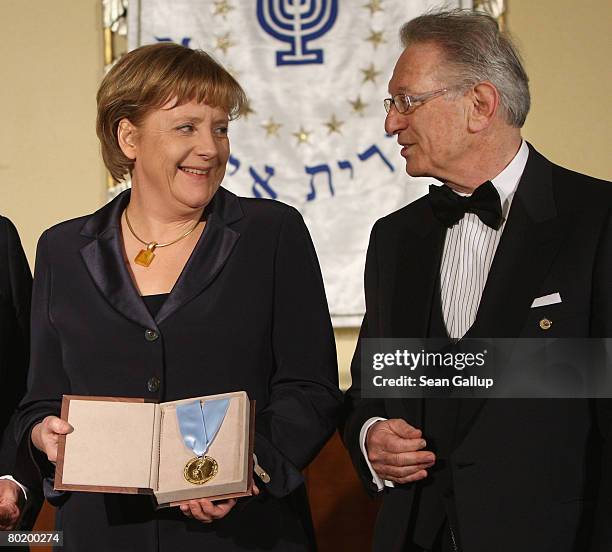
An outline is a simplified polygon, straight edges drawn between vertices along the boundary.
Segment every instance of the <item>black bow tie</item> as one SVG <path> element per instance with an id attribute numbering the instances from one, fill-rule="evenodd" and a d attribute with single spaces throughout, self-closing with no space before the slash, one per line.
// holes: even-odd
<path id="1" fill-rule="evenodd" d="M 430 185 L 428 198 L 434 214 L 445 226 L 449 228 L 458 222 L 468 212 L 476 214 L 484 224 L 496 230 L 500 228 L 503 220 L 500 197 L 492 182 L 488 181 L 477 187 L 471 196 L 461 196 L 454 192 L 446 185 L 440 186 Z"/>

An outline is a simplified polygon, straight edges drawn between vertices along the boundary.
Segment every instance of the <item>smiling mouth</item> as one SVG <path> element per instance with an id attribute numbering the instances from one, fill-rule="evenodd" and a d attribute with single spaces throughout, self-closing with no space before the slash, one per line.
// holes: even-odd
<path id="1" fill-rule="evenodd" d="M 188 173 L 188 174 L 199 175 L 206 175 L 208 174 L 210 169 L 198 169 L 189 167 L 185 167 L 179 166 L 178 168 L 182 171 Z"/>

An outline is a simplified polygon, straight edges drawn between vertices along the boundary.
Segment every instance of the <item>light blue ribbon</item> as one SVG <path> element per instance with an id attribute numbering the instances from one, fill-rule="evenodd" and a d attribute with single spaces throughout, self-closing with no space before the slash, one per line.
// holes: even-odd
<path id="1" fill-rule="evenodd" d="M 217 399 L 213 400 L 208 400 L 203 403 L 199 400 L 189 403 L 178 405 L 176 409 L 179 426 L 183 439 L 185 445 L 199 457 L 203 456 L 208 450 L 224 420 L 229 404 L 229 399 Z"/>

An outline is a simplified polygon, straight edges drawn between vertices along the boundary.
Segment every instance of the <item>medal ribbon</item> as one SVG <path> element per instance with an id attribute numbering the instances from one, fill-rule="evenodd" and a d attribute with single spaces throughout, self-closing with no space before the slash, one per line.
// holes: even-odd
<path id="1" fill-rule="evenodd" d="M 199 457 L 203 456 L 207 452 L 224 420 L 229 404 L 229 399 L 217 399 L 213 400 L 208 400 L 203 403 L 199 400 L 189 403 L 178 405 L 176 409 L 179 426 L 183 439 L 184 444 Z"/>

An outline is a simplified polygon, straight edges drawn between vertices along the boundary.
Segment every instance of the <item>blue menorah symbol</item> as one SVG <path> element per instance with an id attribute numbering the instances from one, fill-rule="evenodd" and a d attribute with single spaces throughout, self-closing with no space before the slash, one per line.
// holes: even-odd
<path id="1" fill-rule="evenodd" d="M 308 50 L 307 42 L 319 38 L 330 30 L 336 21 L 338 10 L 338 0 L 257 0 L 257 15 L 259 23 L 266 33 L 278 40 L 292 44 L 290 50 L 276 52 L 276 65 L 323 64 L 323 49 Z"/>

